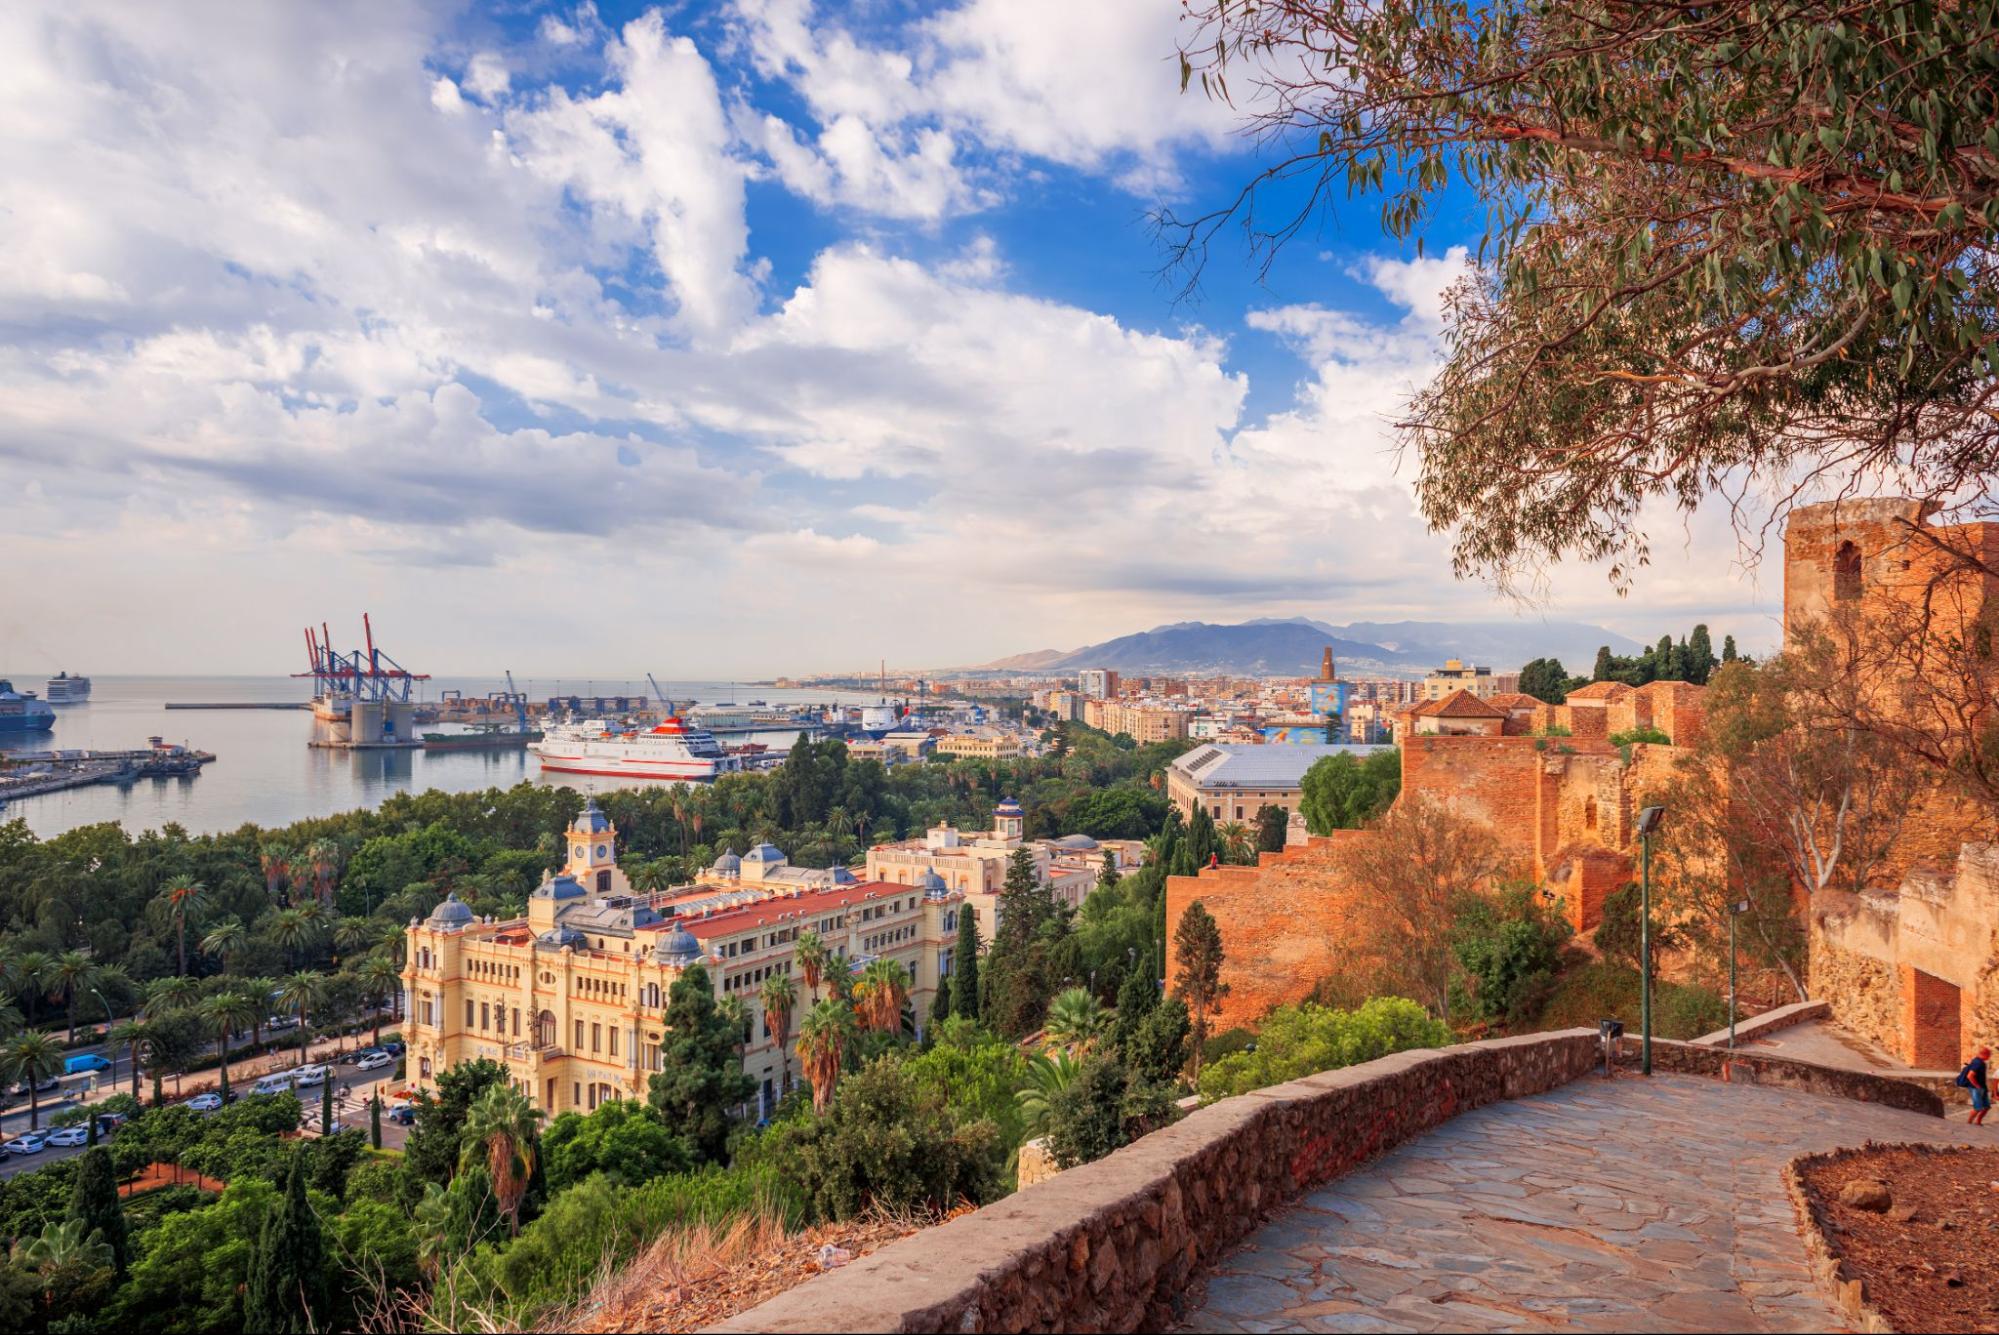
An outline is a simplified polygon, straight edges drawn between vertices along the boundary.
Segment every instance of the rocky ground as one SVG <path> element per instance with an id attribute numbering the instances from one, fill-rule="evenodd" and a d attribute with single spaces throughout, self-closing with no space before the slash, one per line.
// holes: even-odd
<path id="1" fill-rule="evenodd" d="M 1805 1164 L 1802 1177 L 1826 1223 L 1832 1249 L 1864 1283 L 1868 1300 L 1900 1331 L 1999 1331 L 1999 1147 L 1937 1150 L 1908 1146 L 1890 1146 Z"/>

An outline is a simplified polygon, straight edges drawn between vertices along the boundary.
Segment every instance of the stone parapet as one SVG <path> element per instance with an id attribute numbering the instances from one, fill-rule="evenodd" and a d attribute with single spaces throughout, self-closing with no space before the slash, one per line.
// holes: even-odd
<path id="1" fill-rule="evenodd" d="M 1940 1118 L 1944 1117 L 1944 1102 L 1927 1078 L 1909 1079 L 1757 1053 L 1654 1038 L 1652 1046 L 1654 1072 L 1704 1075 L 1741 1083 L 1775 1086 L 1828 1097 L 1864 1102 Z M 1641 1061 L 1641 1046 L 1628 1032 L 1617 1057 L 1620 1067 L 1637 1069 Z"/>
<path id="2" fill-rule="evenodd" d="M 1831 1010 L 1830 1002 L 1818 1000 L 1795 1003 L 1763 1012 L 1755 1016 L 1739 1020 L 1733 1032 L 1738 1045 L 1805 1022 L 1829 1017 Z M 1693 1040 L 1698 1045 L 1727 1047 L 1731 1036 L 1730 1029 L 1723 1028 Z"/>
<path id="3" fill-rule="evenodd" d="M 1591 1072 L 1601 1051 L 1594 1030 L 1572 1030 L 1405 1053 L 1222 1100 L 1109 1156 L 891 1245 L 709 1329 L 726 1332 L 1108 1330 L 1162 1329 L 1175 1325 L 1175 1301 L 1192 1278 L 1254 1228 L 1269 1211 L 1459 1114 L 1497 1101 L 1544 1092 Z"/>

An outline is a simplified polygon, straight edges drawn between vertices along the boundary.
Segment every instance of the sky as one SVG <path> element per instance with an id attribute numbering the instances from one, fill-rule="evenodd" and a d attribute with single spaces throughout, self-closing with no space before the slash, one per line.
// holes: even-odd
<path id="1" fill-rule="evenodd" d="M 1647 642 L 1702 620 L 1752 646 L 1775 641 L 1780 571 L 1745 567 L 1723 517 L 1654 525 L 1654 563 L 1621 598 L 1598 568 L 1557 569 L 1539 606 L 1520 607 L 1450 575 L 1447 538 L 1425 532 L 1387 422 L 1438 362 L 1440 297 L 1476 241 L 1479 219 L 1446 207 L 1416 246 L 1384 236 L 1371 199 L 1319 218 L 1264 272 L 1226 235 L 1189 293 L 1152 219 L 1225 202 L 1259 161 L 1230 106 L 1178 88 L 1179 0 L 965 0 L 944 4 L 735 0 L 673 5 L 73 5 L 0 6 L 0 421 L 0 669 L 269 673 L 302 667 L 302 625 L 329 621 L 340 644 L 358 641 L 362 611 L 402 663 L 432 673 L 723 676 L 970 664 L 1033 649 L 1075 647 L 1173 620 L 1535 618 L 1595 621 Z"/>

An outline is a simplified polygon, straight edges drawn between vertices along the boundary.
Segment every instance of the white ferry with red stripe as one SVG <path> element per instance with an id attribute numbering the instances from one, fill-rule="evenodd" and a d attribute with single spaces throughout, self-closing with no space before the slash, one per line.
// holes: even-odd
<path id="1" fill-rule="evenodd" d="M 725 751 L 711 732 L 688 724 L 676 715 L 670 715 L 650 728 L 622 727 L 599 719 L 549 726 L 541 740 L 529 744 L 527 749 L 539 758 L 542 771 L 665 782 L 705 781 L 745 769 L 744 757 Z"/>

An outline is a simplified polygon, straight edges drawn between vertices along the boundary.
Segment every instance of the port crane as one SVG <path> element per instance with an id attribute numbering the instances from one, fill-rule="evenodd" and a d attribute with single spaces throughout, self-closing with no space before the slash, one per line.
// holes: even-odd
<path id="1" fill-rule="evenodd" d="M 314 680 L 315 695 L 326 697 L 347 696 L 364 700 L 409 702 L 413 682 L 429 680 L 429 674 L 411 673 L 374 644 L 369 614 L 363 616 L 366 647 L 344 654 L 334 649 L 327 625 L 323 622 L 317 637 L 309 625 L 304 631 L 309 657 L 309 671 L 291 675 Z"/>
<path id="2" fill-rule="evenodd" d="M 674 712 L 673 702 L 663 691 L 652 674 L 647 670 L 646 678 L 663 710 L 670 714 Z"/>
<path id="3" fill-rule="evenodd" d="M 507 685 L 507 698 L 514 708 L 519 729 L 524 733 L 530 730 L 525 695 L 517 690 L 510 670 L 503 670 Z"/>

